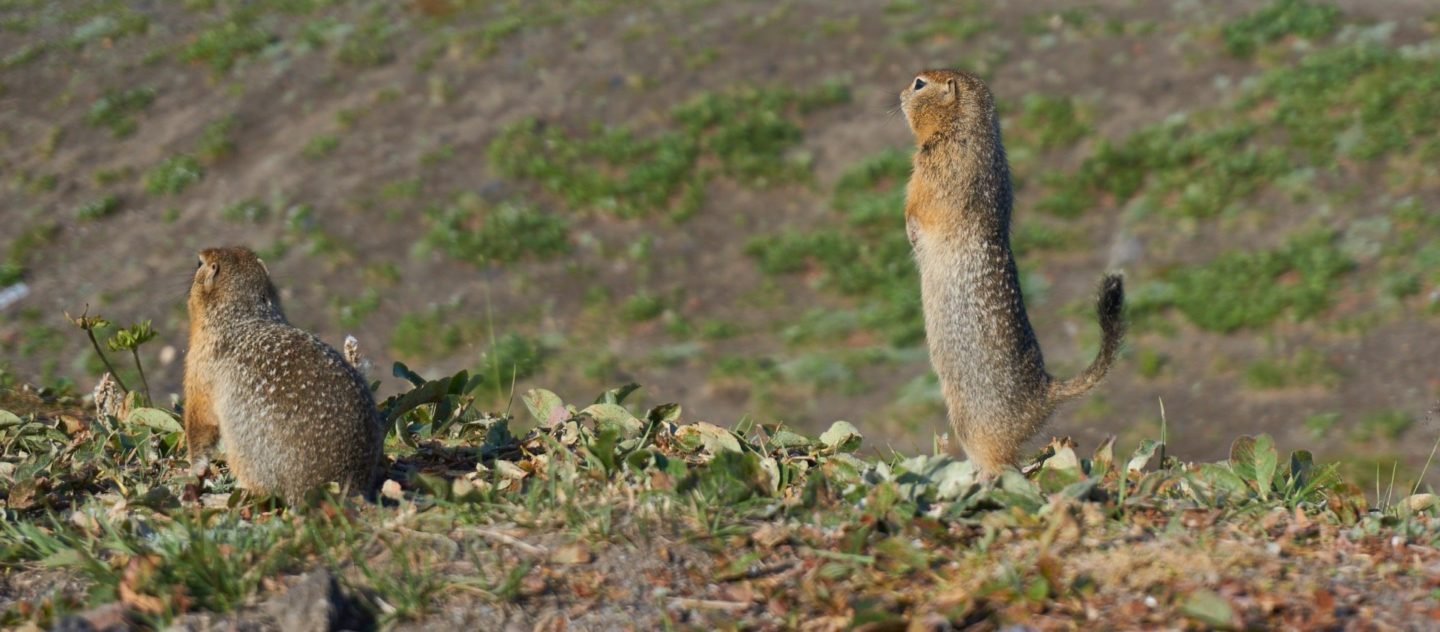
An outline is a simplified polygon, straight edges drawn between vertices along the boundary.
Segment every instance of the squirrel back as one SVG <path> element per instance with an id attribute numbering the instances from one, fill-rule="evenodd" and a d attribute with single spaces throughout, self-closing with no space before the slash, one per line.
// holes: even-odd
<path id="1" fill-rule="evenodd" d="M 200 455 L 219 439 L 225 441 L 227 461 L 242 488 L 281 495 L 293 502 L 310 489 L 334 481 L 353 491 L 368 492 L 372 488 L 382 456 L 383 429 L 372 393 L 361 374 L 339 352 L 312 334 L 289 325 L 263 262 L 245 248 L 203 249 L 189 297 L 190 343 L 185 369 L 185 426 L 191 455 Z"/>

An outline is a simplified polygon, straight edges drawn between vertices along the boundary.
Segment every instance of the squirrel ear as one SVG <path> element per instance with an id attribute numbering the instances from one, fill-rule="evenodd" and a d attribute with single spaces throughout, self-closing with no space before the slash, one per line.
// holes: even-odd
<path id="1" fill-rule="evenodd" d="M 959 87 L 957 82 L 953 77 L 946 80 L 945 103 L 951 103 L 955 101 L 958 96 Z"/>
<path id="2" fill-rule="evenodd" d="M 204 269 L 202 283 L 206 290 L 210 290 L 214 288 L 216 278 L 218 274 L 218 263 L 212 262 Z"/>

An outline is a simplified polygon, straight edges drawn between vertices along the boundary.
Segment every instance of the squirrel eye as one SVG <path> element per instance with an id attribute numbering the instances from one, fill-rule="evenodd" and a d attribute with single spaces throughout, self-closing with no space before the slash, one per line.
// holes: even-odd
<path id="1" fill-rule="evenodd" d="M 197 270 L 202 267 L 203 267 L 205 261 L 201 260 L 197 260 Z"/>
<path id="2" fill-rule="evenodd" d="M 927 82 L 921 78 L 917 77 L 914 82 L 913 89 L 917 91 L 921 89 L 927 85 Z"/>

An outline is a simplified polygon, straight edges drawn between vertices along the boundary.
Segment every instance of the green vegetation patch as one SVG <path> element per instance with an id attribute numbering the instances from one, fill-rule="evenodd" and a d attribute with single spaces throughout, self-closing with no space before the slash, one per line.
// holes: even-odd
<path id="1" fill-rule="evenodd" d="M 79 48 L 96 41 L 113 42 L 132 35 L 143 34 L 148 30 L 149 21 L 147 17 L 128 8 L 122 7 L 118 10 L 97 14 L 74 28 L 68 43 L 73 47 Z"/>
<path id="2" fill-rule="evenodd" d="M 1091 129 L 1086 116 L 1076 104 L 1076 100 L 1071 97 L 1056 97 L 1038 94 L 1029 94 L 1022 100 L 1018 120 L 1019 125 L 1017 137 L 1038 149 L 1045 150 L 1068 147 L 1088 135 Z"/>
<path id="3" fill-rule="evenodd" d="M 133 134 L 137 127 L 135 115 L 147 108 L 154 101 L 155 91 L 148 88 L 136 88 L 127 90 L 108 92 L 93 104 L 87 114 L 86 120 L 91 126 L 108 128 L 114 138 L 122 138 Z"/>
<path id="4" fill-rule="evenodd" d="M 501 396 L 511 393 L 513 384 L 517 381 L 534 375 L 542 369 L 547 351 L 538 339 L 510 331 L 493 341 L 485 351 L 475 372 L 481 388 L 493 396 Z"/>
<path id="5" fill-rule="evenodd" d="M 1415 420 L 1414 416 L 1407 412 L 1399 410 L 1381 410 L 1365 416 L 1354 429 L 1352 436 L 1358 441 L 1369 441 L 1375 439 L 1381 439 L 1393 441 L 1398 439 L 1413 426 Z"/>
<path id="6" fill-rule="evenodd" d="M 808 233 L 793 231 L 753 238 L 745 249 L 767 275 L 796 274 L 814 267 L 822 271 L 820 287 L 862 300 L 860 326 L 882 333 L 893 345 L 913 345 L 923 339 L 923 318 L 921 312 L 918 277 L 903 223 L 904 187 L 910 173 L 910 159 L 906 152 L 893 150 L 868 158 L 843 175 L 837 184 L 831 205 L 841 216 L 843 222 Z"/>
<path id="7" fill-rule="evenodd" d="M 723 610 L 697 609 L 686 621 L 705 628 L 775 624 L 774 612 L 848 626 L 877 621 L 985 622 L 998 628 L 1032 619 L 1042 608 L 1051 620 L 1114 626 L 1134 614 L 1097 615 L 1163 592 L 1146 624 L 1188 619 L 1216 627 L 1239 618 L 1276 627 L 1314 602 L 1313 585 L 1337 572 L 1324 553 L 1345 541 L 1388 542 L 1400 536 L 1420 548 L 1440 543 L 1430 496 L 1398 497 L 1374 512 L 1362 492 L 1304 450 L 1282 453 L 1268 435 L 1238 437 L 1227 460 L 1181 464 L 1152 439 L 1118 455 L 1112 440 L 1081 456 L 1074 442 L 1054 440 L 1024 467 L 984 484 L 973 464 L 942 455 L 866 457 L 861 430 L 839 420 L 817 435 L 748 420 L 732 428 L 689 419 L 678 403 L 632 409 L 633 383 L 606 391 L 592 402 L 571 403 L 542 388 L 522 393 L 516 415 L 482 412 L 476 405 L 487 378 L 465 372 L 428 381 L 398 363 L 393 373 L 414 385 L 379 406 L 388 426 L 384 503 L 361 502 L 318 489 L 302 506 L 278 508 L 278 501 L 238 491 L 223 469 L 200 481 L 187 472 L 178 417 L 170 409 L 140 408 L 121 417 L 93 415 L 73 394 L 55 393 L 41 411 L 0 412 L 0 440 L 7 445 L 0 485 L 9 519 L 0 524 L 0 568 L 17 577 L 62 571 L 74 582 L 43 594 L 32 609 L 7 612 L 5 624 L 53 626 L 65 614 L 120 600 L 134 620 L 161 630 L 190 611 L 248 620 L 284 602 L 284 577 L 324 567 L 341 580 L 338 599 L 385 628 L 408 618 L 431 624 L 461 603 L 478 613 L 524 607 L 535 597 L 576 595 L 586 605 L 597 581 L 658 586 L 679 595 L 654 606 L 620 606 L 643 627 L 662 627 L 666 613 L 789 569 L 806 572 L 806 590 L 779 590 Z M 1365 562 L 1345 566 L 1358 585 L 1425 592 L 1422 557 Z M 1214 561 L 1218 551 L 1271 538 L 1280 529 L 1307 534 L 1291 543 L 1286 557 L 1240 571 Z M 1199 573 L 1140 581 L 1159 555 L 1166 565 L 1213 568 L 1218 580 Z M 1278 609 L 1227 599 L 1211 589 L 1220 583 L 1276 599 Z M 687 573 L 648 571 L 675 567 L 676 560 L 715 569 L 698 582 Z M 199 501 L 225 501 L 219 509 L 198 511 Z M 836 595 L 851 603 L 836 616 Z"/>
<path id="8" fill-rule="evenodd" d="M 95 221 L 109 216 L 120 208 L 121 202 L 119 197 L 114 195 L 108 195 L 102 198 L 87 203 L 78 208 L 75 216 L 82 221 Z"/>
<path id="9" fill-rule="evenodd" d="M 548 260 L 568 253 L 571 247 L 568 221 L 525 204 L 507 202 L 496 206 L 485 204 L 477 194 L 467 192 L 460 195 L 450 204 L 429 209 L 425 214 L 430 225 L 425 237 L 426 244 L 442 250 L 452 257 L 478 265 L 503 264 L 526 260 Z"/>
<path id="10" fill-rule="evenodd" d="M 672 129 L 643 138 L 627 128 L 597 126 L 582 135 L 531 118 L 506 127 L 489 148 L 490 161 L 506 176 L 533 180 L 574 207 L 626 217 L 635 217 L 665 211 L 682 218 L 698 210 L 707 181 L 719 173 L 756 187 L 808 178 L 808 158 L 790 153 L 803 137 L 797 119 L 816 110 L 849 101 L 849 90 L 838 84 L 828 84 L 811 90 L 751 89 L 701 95 L 670 111 Z M 701 167 L 713 160 L 715 167 Z"/>
<path id="11" fill-rule="evenodd" d="M 1338 279 L 1353 268 L 1353 263 L 1338 249 L 1334 232 L 1318 231 L 1297 236 L 1281 249 L 1256 253 L 1236 252 L 1225 254 L 1206 264 L 1175 269 L 1166 275 L 1168 282 L 1141 293 L 1132 304 L 1132 311 L 1140 315 L 1164 307 L 1175 307 L 1199 328 L 1225 333 L 1266 326 L 1285 314 L 1299 322 L 1321 313 L 1330 306 Z"/>
<path id="12" fill-rule="evenodd" d="M 1332 5 L 1301 0 L 1274 0 L 1271 4 L 1224 26 L 1222 33 L 1227 52 L 1236 57 L 1250 57 L 1263 45 L 1291 35 L 1308 39 L 1316 39 L 1329 35 L 1338 28 L 1341 18 L 1341 11 Z"/>
<path id="13" fill-rule="evenodd" d="M 181 155 L 164 160 L 146 173 L 144 179 L 146 191 L 154 195 L 172 195 L 179 194 L 192 185 L 199 182 L 204 176 L 204 169 L 196 159 L 187 155 Z"/>
<path id="14" fill-rule="evenodd" d="M 1258 389 L 1280 389 L 1307 386 L 1333 387 L 1339 383 L 1342 376 L 1336 368 L 1328 361 L 1323 353 L 1314 349 L 1305 349 L 1291 357 L 1263 359 L 1255 362 L 1246 369 L 1244 378 L 1247 386 Z"/>
<path id="15" fill-rule="evenodd" d="M 200 31 L 192 42 L 181 50 L 180 56 L 183 61 L 207 64 L 217 74 L 227 73 L 241 60 L 257 53 L 276 40 L 276 36 L 258 24 L 258 20 L 252 12 L 242 10 Z"/>
<path id="16" fill-rule="evenodd" d="M 197 155 L 203 163 L 212 165 L 226 159 L 234 153 L 236 148 L 236 142 L 235 138 L 237 123 L 236 118 L 232 115 L 223 117 L 206 125 L 198 142 Z"/>
<path id="17" fill-rule="evenodd" d="M 1270 71 L 1232 107 L 1169 121 L 1144 129 L 1119 142 L 1101 142 L 1075 173 L 1050 173 L 1041 178 L 1050 191 L 1038 208 L 1063 217 L 1076 217 L 1103 201 L 1119 206 L 1139 197 L 1147 208 L 1173 215 L 1200 218 L 1212 217 L 1230 209 L 1279 178 L 1307 167 L 1333 167 L 1340 157 L 1369 161 L 1388 156 L 1415 156 L 1422 161 L 1440 160 L 1440 56 L 1362 42 L 1310 53 L 1293 66 Z"/>
<path id="18" fill-rule="evenodd" d="M 400 358 L 409 361 L 435 359 L 447 356 L 466 346 L 475 344 L 487 337 L 489 331 L 482 320 L 471 318 L 465 318 L 454 308 L 446 306 L 407 314 L 400 319 L 391 335 L 390 348 Z"/>
<path id="19" fill-rule="evenodd" d="M 1355 266 L 1336 245 L 1336 233 L 1319 230 L 1297 236 L 1281 248 L 1262 252 L 1231 252 L 1200 265 L 1175 269 L 1164 276 L 1167 281 L 1141 289 L 1129 309 L 1139 317 L 1162 308 L 1174 308 L 1203 330 L 1224 333 L 1262 327 L 1285 315 L 1296 321 L 1308 320 L 1331 306 L 1337 280 Z"/>
<path id="20" fill-rule="evenodd" d="M 1432 161 L 1440 158 L 1440 55 L 1407 53 L 1404 49 L 1360 42 L 1310 53 L 1292 67 L 1266 74 L 1259 87 L 1243 101 L 1242 107 L 1263 114 L 1265 122 L 1284 130 L 1287 141 L 1319 166 L 1331 165 L 1338 155 L 1366 161 L 1393 153 L 1418 152 L 1421 158 Z"/>
<path id="21" fill-rule="evenodd" d="M 1180 120 L 1148 128 L 1119 143 L 1101 142 L 1093 155 L 1086 159 L 1074 175 L 1049 174 L 1045 179 L 1055 191 L 1039 203 L 1038 209 L 1063 217 L 1076 217 L 1098 204 L 1101 195 L 1106 195 L 1119 205 L 1143 193 L 1153 206 L 1175 214 L 1193 217 L 1213 217 L 1293 168 L 1279 148 L 1253 146 L 1249 141 L 1260 131 L 1257 125 L 1235 124 L 1207 130 Z"/>

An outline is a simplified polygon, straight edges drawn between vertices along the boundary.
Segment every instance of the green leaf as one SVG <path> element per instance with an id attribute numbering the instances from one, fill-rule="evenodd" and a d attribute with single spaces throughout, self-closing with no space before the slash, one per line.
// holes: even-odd
<path id="1" fill-rule="evenodd" d="M 775 431 L 769 438 L 769 443 L 772 447 L 784 449 L 793 448 L 807 447 L 815 443 L 812 439 L 786 429 L 782 428 Z"/>
<path id="2" fill-rule="evenodd" d="M 1091 462 L 1090 475 L 1096 477 L 1103 477 L 1112 469 L 1114 462 L 1114 451 L 1115 437 L 1111 436 L 1105 439 L 1097 448 L 1093 454 Z"/>
<path id="3" fill-rule="evenodd" d="M 1256 439 L 1248 435 L 1241 435 L 1234 440 L 1230 452 L 1229 461 L 1232 471 L 1242 479 L 1248 482 L 1254 482 L 1257 477 L 1255 466 Z"/>
<path id="4" fill-rule="evenodd" d="M 685 425 L 676 430 L 675 435 L 682 445 L 691 450 L 702 448 L 707 452 L 713 455 L 725 452 L 741 452 L 741 446 L 736 437 L 729 431 L 709 423 L 703 422 L 698 423 Z"/>
<path id="5" fill-rule="evenodd" d="M 451 379 L 443 378 L 435 381 L 424 382 L 406 393 L 394 396 L 388 399 L 379 408 L 384 414 L 387 422 L 397 420 L 405 414 L 420 406 L 437 403 L 447 397 L 451 386 Z M 403 365 L 396 363 L 398 367 Z"/>
<path id="6" fill-rule="evenodd" d="M 608 390 L 595 400 L 595 404 L 610 404 L 619 405 L 632 393 L 640 388 L 640 385 L 635 383 L 628 383 L 619 387 Z"/>
<path id="7" fill-rule="evenodd" d="M 683 410 L 680 405 L 675 403 L 666 403 L 654 407 L 647 412 L 646 419 L 651 423 L 676 423 L 679 419 Z"/>
<path id="8" fill-rule="evenodd" d="M 598 429 L 614 428 L 620 436 L 627 438 L 638 435 L 644 430 L 644 424 L 639 420 L 627 409 L 617 404 L 607 403 L 593 404 L 579 412 L 595 420 Z"/>
<path id="9" fill-rule="evenodd" d="M 183 432 L 183 427 L 172 415 L 162 410 L 151 408 L 140 408 L 132 411 L 127 418 L 127 424 L 145 426 L 166 433 L 178 433 Z"/>
<path id="10" fill-rule="evenodd" d="M 1299 450 L 1292 452 L 1290 459 L 1290 481 L 1292 489 L 1302 487 L 1312 478 L 1312 474 L 1314 470 L 1314 462 L 1313 455 L 1308 450 Z"/>
<path id="11" fill-rule="evenodd" d="M 850 423 L 842 420 L 834 422 L 828 430 L 821 434 L 820 441 L 828 448 L 837 452 L 854 452 L 860 448 L 862 437 L 858 430 Z"/>
<path id="12" fill-rule="evenodd" d="M 474 389 L 469 386 L 469 376 L 467 370 L 462 370 L 451 377 L 450 383 L 449 394 L 457 396 L 463 395 Z"/>
<path id="13" fill-rule="evenodd" d="M 1208 485 L 1214 492 L 1222 493 L 1228 496 L 1243 498 L 1248 498 L 1251 492 L 1249 485 L 1228 466 L 1223 463 L 1208 463 L 1202 465 L 1199 470 L 1199 475 L 1202 481 Z"/>
<path id="14" fill-rule="evenodd" d="M 1267 499 L 1273 489 L 1274 477 L 1277 469 L 1278 455 L 1274 447 L 1272 438 L 1265 433 L 1256 438 L 1254 453 L 1256 480 L 1262 500 Z"/>
<path id="15" fill-rule="evenodd" d="M 1143 439 L 1127 464 L 1126 469 L 1127 472 L 1137 471 L 1142 471 L 1148 464 L 1161 444 L 1157 441 L 1153 439 Z"/>
<path id="16" fill-rule="evenodd" d="M 1233 627 L 1234 612 L 1228 600 L 1209 590 L 1201 589 L 1190 594 L 1181 608 L 1181 612 L 1187 616 L 1197 620 L 1206 625 L 1222 629 L 1229 629 Z"/>
<path id="17" fill-rule="evenodd" d="M 543 389 L 531 389 L 525 393 L 522 399 L 529 412 L 540 426 L 548 428 L 564 421 L 569 417 L 569 413 L 560 397 L 551 391 Z"/>
<path id="18" fill-rule="evenodd" d="M 21 425 L 23 421 L 20 417 L 6 410 L 0 409 L 0 428 L 7 428 Z"/>
<path id="19" fill-rule="evenodd" d="M 1042 468 L 1052 470 L 1059 470 L 1068 472 L 1072 472 L 1077 475 L 1081 474 L 1079 459 L 1071 447 L 1064 447 L 1056 451 L 1054 455 L 1044 461 Z"/>
<path id="20" fill-rule="evenodd" d="M 619 431 L 615 426 L 604 427 L 584 448 L 590 454 L 592 458 L 602 466 L 603 471 L 608 474 L 614 471 L 617 465 L 616 461 Z"/>
<path id="21" fill-rule="evenodd" d="M 735 504 L 758 495 L 769 495 L 769 482 L 758 457 L 753 453 L 742 453 L 737 450 L 721 452 L 705 467 L 691 470 L 688 476 L 677 485 L 677 490 L 683 493 L 698 492 L 702 497 L 718 503 Z"/>
<path id="22" fill-rule="evenodd" d="M 1042 468 L 1035 478 L 1035 482 L 1039 487 L 1041 491 L 1047 494 L 1059 493 L 1071 485 L 1085 480 L 1078 467 L 1071 469 Z"/>
<path id="23" fill-rule="evenodd" d="M 420 386 L 426 383 L 426 380 L 403 363 L 398 361 L 393 363 L 392 372 L 394 377 L 405 379 L 410 382 L 414 386 Z"/>
<path id="24" fill-rule="evenodd" d="M 1023 513 L 1033 513 L 1039 510 L 1045 503 L 1038 487 L 1017 471 L 1006 469 L 999 478 L 997 486 L 984 495 L 1005 507 L 1020 509 Z"/>
<path id="25" fill-rule="evenodd" d="M 760 469 L 765 472 L 769 480 L 769 490 L 772 495 L 778 494 L 781 484 L 781 474 L 778 463 L 774 458 L 768 457 L 764 457 L 759 460 Z"/>

